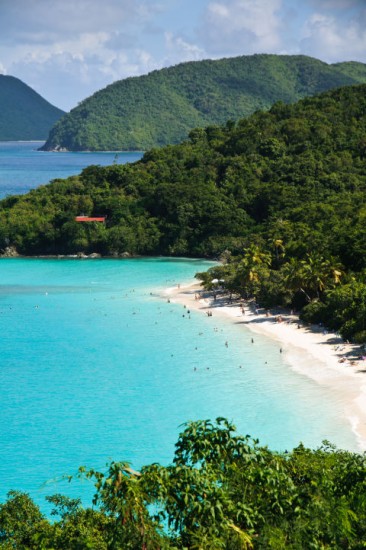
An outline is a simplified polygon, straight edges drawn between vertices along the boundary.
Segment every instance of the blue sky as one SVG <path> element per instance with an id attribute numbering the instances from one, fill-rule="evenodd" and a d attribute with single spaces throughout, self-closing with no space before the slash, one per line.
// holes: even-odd
<path id="1" fill-rule="evenodd" d="M 153 70 L 187 61 L 264 53 L 309 55 L 330 63 L 352 60 L 366 62 L 366 0 L 0 0 L 0 73 L 16 76 L 33 88 L 51 103 L 65 110 L 69 110 L 94 92 L 119 79 L 144 74 Z"/>

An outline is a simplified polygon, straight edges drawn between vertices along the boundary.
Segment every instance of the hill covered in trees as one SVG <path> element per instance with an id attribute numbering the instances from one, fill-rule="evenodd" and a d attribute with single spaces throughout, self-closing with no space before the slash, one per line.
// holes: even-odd
<path id="1" fill-rule="evenodd" d="M 51 131 L 43 150 L 67 149 L 72 151 L 89 150 L 146 150 L 153 147 L 177 143 L 186 138 L 192 128 L 217 124 L 247 116 L 260 109 L 267 109 L 277 101 L 292 103 L 306 96 L 314 95 L 333 88 L 366 82 L 366 65 L 354 62 L 341 63 L 330 65 L 307 56 L 281 56 L 265 54 L 224 59 L 184 63 L 176 66 L 152 72 L 147 75 L 118 81 L 88 98 L 57 122 Z"/>
<path id="2" fill-rule="evenodd" d="M 53 106 L 32 89 L 20 80 L 11 76 L 0 75 L 0 141 L 42 140 L 46 139 L 51 128 L 55 123 L 65 112 Z"/>
<path id="3" fill-rule="evenodd" d="M 239 122 L 193 130 L 183 144 L 149 150 L 138 163 L 105 167 L 89 166 L 78 176 L 52 182 L 25 195 L 9 197 L 0 202 L 0 249 L 13 246 L 23 255 L 97 253 L 118 256 L 125 252 L 133 254 L 219 257 L 224 251 L 228 262 L 202 278 L 206 285 L 214 278 L 225 279 L 225 288 L 246 297 L 255 296 L 264 306 L 289 305 L 302 309 L 308 320 L 323 321 L 347 337 L 362 342 L 366 340 L 366 84 L 338 89 L 289 105 L 277 103 L 267 112 L 258 112 Z M 81 214 L 91 216 L 106 215 L 106 223 L 79 223 L 74 218 Z"/>
<path id="4" fill-rule="evenodd" d="M 259 441 L 237 435 L 234 426 L 221 417 L 214 423 L 206 420 L 189 423 L 179 437 L 173 461 L 168 467 L 157 464 L 146 465 L 137 473 L 126 463 L 112 462 L 104 473 L 80 468 L 80 477 L 93 480 L 95 485 L 94 507 L 84 508 L 80 500 L 58 495 L 46 497 L 53 506 L 54 521 L 49 521 L 26 494 L 11 492 L 6 502 L 0 505 L 0 547 L 32 550 L 53 549 L 145 550 L 224 549 L 228 550 L 285 549 L 337 549 L 360 550 L 365 547 L 366 535 L 365 493 L 366 485 L 366 456 L 336 449 L 327 442 L 315 452 L 300 445 L 291 452 L 277 453 L 259 445 Z"/>

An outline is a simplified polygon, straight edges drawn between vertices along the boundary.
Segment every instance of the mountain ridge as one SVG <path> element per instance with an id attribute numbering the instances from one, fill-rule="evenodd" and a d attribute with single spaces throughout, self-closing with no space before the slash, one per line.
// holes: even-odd
<path id="1" fill-rule="evenodd" d="M 42 150 L 145 150 L 158 146 L 178 143 L 187 137 L 192 128 L 223 124 L 230 119 L 236 120 L 262 109 L 268 110 L 276 101 L 293 103 L 304 97 L 342 86 L 366 82 L 366 65 L 355 62 L 344 62 L 333 65 L 305 56 L 281 56 L 270 54 L 258 54 L 250 56 L 188 62 L 150 72 L 146 75 L 119 80 L 85 99 L 57 122 L 51 130 L 47 141 Z"/>

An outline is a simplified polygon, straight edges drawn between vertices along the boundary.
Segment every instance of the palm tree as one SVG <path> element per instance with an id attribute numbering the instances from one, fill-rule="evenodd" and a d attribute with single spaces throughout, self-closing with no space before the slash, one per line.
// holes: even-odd
<path id="1" fill-rule="evenodd" d="M 244 256 L 239 262 L 236 271 L 236 278 L 239 284 L 239 288 L 243 289 L 245 292 L 253 295 L 260 285 L 260 281 L 263 277 L 268 276 L 269 268 L 271 261 L 271 256 L 268 252 L 263 252 L 257 245 L 253 244 L 244 250 Z"/>
<path id="2" fill-rule="evenodd" d="M 324 259 L 324 257 L 315 253 L 311 253 L 306 255 L 305 259 L 299 260 L 292 258 L 284 265 L 283 272 L 286 279 L 286 283 L 292 290 L 303 292 L 308 302 L 311 302 L 313 298 L 319 299 L 322 293 L 328 288 L 332 288 L 340 282 L 343 273 L 341 264 L 333 258 Z"/>

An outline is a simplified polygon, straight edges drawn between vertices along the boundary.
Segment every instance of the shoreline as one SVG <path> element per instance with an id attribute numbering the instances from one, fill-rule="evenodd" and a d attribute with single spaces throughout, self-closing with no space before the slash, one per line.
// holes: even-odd
<path id="1" fill-rule="evenodd" d="M 345 343 L 339 335 L 331 333 L 316 325 L 306 325 L 299 320 L 298 316 L 287 311 L 272 309 L 268 311 L 261 309 L 257 310 L 252 302 L 236 301 L 229 302 L 227 296 L 218 295 L 215 301 L 212 293 L 203 291 L 199 283 L 188 283 L 165 289 L 163 296 L 170 301 L 184 305 L 189 305 L 190 309 L 220 318 L 224 321 L 242 325 L 246 329 L 269 338 L 278 342 L 285 361 L 291 369 L 304 376 L 329 389 L 341 403 L 344 414 L 354 434 L 360 452 L 366 451 L 366 361 L 359 359 L 360 345 Z"/>

